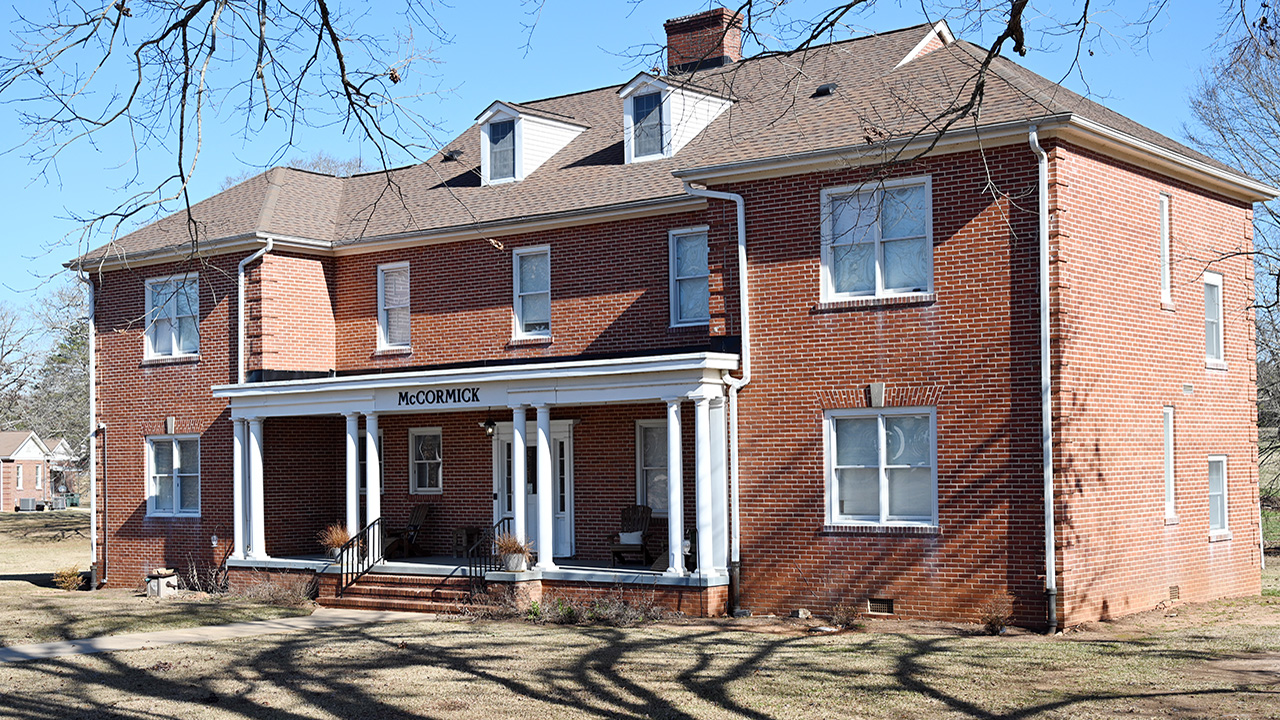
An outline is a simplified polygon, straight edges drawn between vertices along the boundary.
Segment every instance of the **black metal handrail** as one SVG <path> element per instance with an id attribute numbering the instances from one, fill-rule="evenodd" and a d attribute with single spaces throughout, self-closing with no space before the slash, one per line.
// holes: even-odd
<path id="1" fill-rule="evenodd" d="M 497 536 L 511 532 L 512 518 L 504 518 L 482 533 L 480 538 L 467 549 L 466 555 L 468 562 L 468 576 L 473 593 L 484 591 L 485 586 L 485 576 L 487 572 L 500 569 L 499 559 L 496 554 L 494 544 Z"/>
<path id="2" fill-rule="evenodd" d="M 338 558 L 341 573 L 337 595 L 341 596 L 343 592 L 384 559 L 381 518 L 377 518 L 368 524 L 339 549 Z"/>

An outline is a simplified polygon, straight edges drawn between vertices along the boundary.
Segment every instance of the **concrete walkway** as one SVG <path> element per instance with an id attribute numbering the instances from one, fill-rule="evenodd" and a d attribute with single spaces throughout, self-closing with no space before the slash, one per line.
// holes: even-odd
<path id="1" fill-rule="evenodd" d="M 0 662 L 16 662 L 79 654 L 88 654 L 159 647 L 174 644 L 212 641 L 281 633 L 287 633 L 380 622 L 434 619 L 434 614 L 325 608 L 318 608 L 311 615 L 211 626 L 118 635 L 69 641 L 0 647 Z"/>

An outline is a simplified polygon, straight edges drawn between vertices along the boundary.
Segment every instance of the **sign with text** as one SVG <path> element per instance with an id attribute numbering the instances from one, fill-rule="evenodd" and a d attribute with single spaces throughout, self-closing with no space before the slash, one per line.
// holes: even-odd
<path id="1" fill-rule="evenodd" d="M 422 388 L 386 389 L 377 391 L 375 409 L 379 412 L 410 411 L 417 410 L 426 412 L 505 404 L 505 393 L 500 390 L 478 386 L 434 386 Z"/>

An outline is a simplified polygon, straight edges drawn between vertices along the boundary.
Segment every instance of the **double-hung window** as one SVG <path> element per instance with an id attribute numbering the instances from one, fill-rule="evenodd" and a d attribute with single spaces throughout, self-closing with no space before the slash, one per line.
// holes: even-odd
<path id="1" fill-rule="evenodd" d="M 378 349 L 398 349 L 410 347 L 411 338 L 409 264 L 404 262 L 378 266 Z"/>
<path id="2" fill-rule="evenodd" d="M 1160 284 L 1161 302 L 1167 305 L 1172 303 L 1171 286 L 1171 196 L 1162 192 L 1159 196 L 1160 248 Z"/>
<path id="3" fill-rule="evenodd" d="M 39 490 L 43 489 L 43 467 L 38 464 L 35 468 L 35 489 Z"/>
<path id="4" fill-rule="evenodd" d="M 442 432 L 440 428 L 416 428 L 409 431 L 410 480 L 410 492 L 414 494 L 437 494 L 442 492 Z"/>
<path id="5" fill-rule="evenodd" d="M 707 228 L 684 229 L 669 232 L 671 319 L 671 326 L 704 325 L 709 322 L 709 278 Z"/>
<path id="6" fill-rule="evenodd" d="M 20 464 L 15 464 L 15 487 L 18 491 L 23 489 L 24 473 L 23 474 L 24 467 Z"/>
<path id="7" fill-rule="evenodd" d="M 155 516 L 200 515 L 200 445 L 198 436 L 156 436 L 147 438 L 149 477 L 148 502 L 148 514 Z"/>
<path id="8" fill-rule="evenodd" d="M 199 307 L 198 278 L 194 273 L 189 275 L 154 279 L 146 281 L 146 354 L 147 358 L 193 356 L 199 353 Z"/>
<path id="9" fill-rule="evenodd" d="M 543 338 L 551 336 L 551 308 L 549 248 L 544 247 L 522 248 L 514 251 L 514 294 L 515 334 L 517 338 Z"/>
<path id="10" fill-rule="evenodd" d="M 1208 457 L 1208 489 L 1209 511 L 1209 528 L 1211 532 L 1226 532 L 1228 528 L 1227 497 L 1227 457 L 1223 455 L 1213 455 Z"/>
<path id="11" fill-rule="evenodd" d="M 1173 519 L 1177 517 L 1176 506 L 1174 465 L 1174 408 L 1166 405 L 1163 409 L 1163 446 L 1164 492 L 1165 515 L 1166 519 Z"/>
<path id="12" fill-rule="evenodd" d="M 637 463 L 637 503 L 649 506 L 654 516 L 665 517 L 668 511 L 668 450 L 667 426 L 665 420 L 639 420 L 636 427 Z"/>
<path id="13" fill-rule="evenodd" d="M 1205 355 L 1207 364 L 1224 365 L 1223 318 L 1223 299 L 1222 295 L 1223 283 L 1222 275 L 1215 273 L 1205 272 L 1204 278 L 1205 332 Z"/>
<path id="14" fill-rule="evenodd" d="M 516 178 L 516 168 L 515 157 L 516 149 L 515 120 L 506 120 L 489 123 L 489 177 L 490 181 Z"/>
<path id="15" fill-rule="evenodd" d="M 828 519 L 831 524 L 903 524 L 936 525 L 936 450 L 933 408 L 894 408 L 879 410 L 832 410 L 826 412 L 828 472 Z"/>
<path id="16" fill-rule="evenodd" d="M 633 96 L 632 104 L 633 156 L 638 158 L 648 156 L 660 156 L 664 153 L 661 91 Z"/>
<path id="17" fill-rule="evenodd" d="M 849 187 L 824 189 L 821 194 L 822 214 L 821 280 L 823 301 L 837 301 L 857 298 L 927 293 L 933 290 L 932 202 L 930 177 L 922 177 Z"/>

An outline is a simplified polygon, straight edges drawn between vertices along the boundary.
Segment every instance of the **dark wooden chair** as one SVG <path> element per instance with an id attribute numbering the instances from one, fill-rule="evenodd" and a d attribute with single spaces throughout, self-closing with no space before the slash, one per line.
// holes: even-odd
<path id="1" fill-rule="evenodd" d="M 391 557 L 394 549 L 400 551 L 400 557 L 409 557 L 413 555 L 422 555 L 426 553 L 420 545 L 427 516 L 431 509 L 431 505 L 423 502 L 413 507 L 408 520 L 404 528 L 387 532 L 389 537 L 385 549 L 385 556 Z"/>
<path id="2" fill-rule="evenodd" d="M 634 505 L 623 508 L 620 515 L 620 526 L 619 533 L 614 536 L 615 542 L 610 545 L 613 567 L 623 563 L 623 555 L 628 554 L 638 554 L 642 556 L 645 567 L 654 562 L 645 538 L 653 511 L 649 506 L 641 505 Z M 631 538 L 623 539 L 622 534 L 638 534 Z M 638 537 L 638 542 L 630 541 Z"/>

